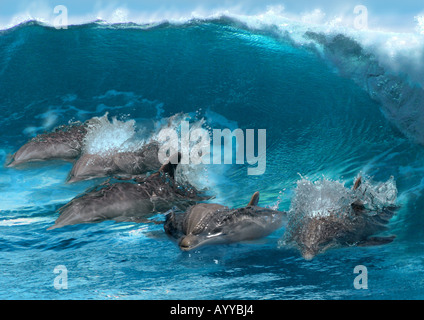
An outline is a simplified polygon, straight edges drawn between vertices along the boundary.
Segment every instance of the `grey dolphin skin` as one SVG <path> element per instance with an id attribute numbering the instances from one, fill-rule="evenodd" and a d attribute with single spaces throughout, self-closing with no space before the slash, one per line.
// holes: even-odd
<path id="1" fill-rule="evenodd" d="M 208 198 L 200 196 L 195 188 L 191 186 L 182 186 L 177 184 L 174 179 L 174 175 L 175 169 L 181 158 L 181 154 L 171 156 L 168 162 L 161 167 L 159 171 L 146 178 L 135 179 L 130 182 L 118 182 L 102 185 L 72 200 L 67 204 L 59 209 L 60 216 L 49 230 L 75 224 L 99 222 L 106 220 L 143 222 L 151 215 L 157 213 L 163 213 L 175 206 L 183 210 L 199 201 Z"/>
<path id="2" fill-rule="evenodd" d="M 116 175 L 121 176 L 132 176 L 145 174 L 149 172 L 156 171 L 162 166 L 158 159 L 159 149 L 159 143 L 155 141 L 151 141 L 138 150 L 133 152 L 120 152 L 104 156 L 93 154 L 82 154 L 80 158 L 75 162 L 71 171 L 68 177 L 68 183 Z"/>
<path id="3" fill-rule="evenodd" d="M 242 208 L 232 209 L 222 205 L 216 204 L 201 203 L 190 207 L 185 213 L 173 211 L 167 215 L 164 227 L 166 233 L 171 237 L 178 240 L 178 244 L 181 250 L 188 251 L 204 245 L 219 244 L 225 244 L 248 240 L 255 240 L 267 236 L 282 226 L 286 217 L 286 213 L 258 206 L 259 196 L 259 192 L 256 192 L 247 206 Z"/>
<path id="4" fill-rule="evenodd" d="M 61 160 L 75 162 L 66 182 L 71 183 L 83 180 L 114 176 L 129 177 L 142 175 L 150 172 L 157 171 L 161 166 L 158 157 L 160 144 L 156 141 L 150 141 L 137 150 L 129 152 L 118 152 L 108 155 L 87 154 L 83 152 L 84 139 L 87 133 L 88 125 L 96 123 L 97 118 L 93 118 L 81 124 L 64 125 L 59 127 L 52 132 L 38 135 L 25 144 L 13 155 L 11 160 L 7 167 L 12 167 L 21 166 L 25 164 L 50 160 Z"/>
<path id="5" fill-rule="evenodd" d="M 394 205 L 390 205 L 373 212 L 368 211 L 360 200 L 357 200 L 350 205 L 350 210 L 349 214 L 333 214 L 322 216 L 306 217 L 299 223 L 291 225 L 290 218 L 286 229 L 290 230 L 287 240 L 292 243 L 300 250 L 302 257 L 308 260 L 313 259 L 316 255 L 324 252 L 331 248 L 357 246 L 373 246 L 382 245 L 390 243 L 395 239 L 395 235 L 387 236 L 374 236 L 388 229 L 387 225 L 394 214 L 398 207 Z M 353 190 L 356 190 L 361 184 L 361 176 L 354 183 Z"/>
<path id="6" fill-rule="evenodd" d="M 38 135 L 25 144 L 13 155 L 13 160 L 6 166 L 10 167 L 14 167 L 25 163 L 52 160 L 59 160 L 72 161 L 76 159 L 81 153 L 84 138 L 87 132 L 87 128 L 88 120 L 82 124 L 64 125 L 56 129 L 52 132 Z"/>

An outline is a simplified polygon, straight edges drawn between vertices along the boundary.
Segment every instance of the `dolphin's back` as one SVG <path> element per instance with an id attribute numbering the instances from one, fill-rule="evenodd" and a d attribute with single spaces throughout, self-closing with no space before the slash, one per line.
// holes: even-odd
<path id="1" fill-rule="evenodd" d="M 99 222 L 104 220 L 127 221 L 142 221 L 150 215 L 154 213 L 163 213 L 169 210 L 174 206 L 184 210 L 195 203 L 197 193 L 193 191 L 184 193 L 184 188 L 178 188 L 166 174 L 154 174 L 139 181 L 125 182 L 118 182 L 97 187 L 91 190 L 79 197 L 75 198 L 59 210 L 60 215 L 55 224 L 50 229 L 58 228 L 67 225 L 82 223 Z"/>
<path id="2" fill-rule="evenodd" d="M 82 180 L 87 180 L 104 177 L 112 174 L 118 170 L 118 168 L 111 158 L 95 154 L 83 154 L 74 164 L 68 177 L 68 182 L 74 182 Z"/>
<path id="3" fill-rule="evenodd" d="M 68 177 L 68 182 L 73 182 L 82 180 L 86 180 L 115 175 L 124 176 L 141 175 L 159 169 L 161 165 L 158 158 L 159 144 L 153 141 L 145 145 L 140 149 L 135 151 L 121 152 L 117 152 L 103 155 L 95 154 L 83 154 L 75 163 Z"/>
<path id="4" fill-rule="evenodd" d="M 272 209 L 255 206 L 249 206 L 247 207 L 241 208 L 230 211 L 222 217 L 222 221 L 217 223 L 228 227 L 224 228 L 224 232 L 228 234 L 229 237 L 233 237 L 231 241 L 235 241 L 252 240 L 261 238 L 267 236 L 281 227 L 284 223 L 286 216 L 286 212 L 278 211 Z"/>
<path id="5" fill-rule="evenodd" d="M 86 133 L 86 125 L 73 125 L 71 126 L 65 126 L 53 132 L 39 135 L 32 139 L 21 147 L 13 156 L 13 161 L 7 166 L 12 167 L 24 163 L 36 161 L 41 161 L 58 159 L 63 160 L 73 160 L 81 154 L 83 139 Z"/>
<path id="6" fill-rule="evenodd" d="M 133 152 L 124 152 L 118 153 L 113 156 L 113 160 L 120 172 L 133 175 L 142 174 L 151 171 L 155 171 L 159 169 L 162 165 L 159 160 L 158 156 L 159 152 L 159 143 L 153 141 L 143 146 L 140 150 Z"/>
<path id="7" fill-rule="evenodd" d="M 153 205 L 148 196 L 137 184 L 129 183 L 119 183 L 99 190 L 90 192 L 80 197 L 74 199 L 59 210 L 60 215 L 53 226 L 48 229 L 60 228 L 66 225 L 71 225 L 81 223 L 86 223 L 99 222 L 105 220 L 121 220 L 119 221 L 132 220 L 153 211 Z"/>

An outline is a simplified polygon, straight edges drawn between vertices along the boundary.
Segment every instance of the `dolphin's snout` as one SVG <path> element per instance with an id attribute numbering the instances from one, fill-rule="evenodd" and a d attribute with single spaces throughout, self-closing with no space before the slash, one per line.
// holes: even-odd
<path id="1" fill-rule="evenodd" d="M 191 235 L 187 235 L 180 240 L 179 245 L 180 249 L 184 251 L 188 251 L 193 249 L 199 246 L 201 242 L 196 236 Z"/>
<path id="2" fill-rule="evenodd" d="M 308 252 L 307 253 L 303 253 L 302 255 L 304 259 L 309 261 L 313 259 L 314 257 L 314 255 L 312 253 Z"/>
<path id="3" fill-rule="evenodd" d="M 307 248 L 301 251 L 301 253 L 302 257 L 306 260 L 310 261 L 311 260 L 315 257 L 316 253 L 312 250 L 308 248 Z"/>
<path id="4" fill-rule="evenodd" d="M 192 245 L 189 237 L 186 237 L 182 238 L 179 244 L 179 247 L 182 249 L 180 250 L 186 251 L 190 250 Z"/>

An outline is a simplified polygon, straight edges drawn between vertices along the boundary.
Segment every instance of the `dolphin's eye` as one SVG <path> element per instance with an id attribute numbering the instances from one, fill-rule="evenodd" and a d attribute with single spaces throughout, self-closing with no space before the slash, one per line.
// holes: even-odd
<path id="1" fill-rule="evenodd" d="M 221 226 L 216 228 L 213 230 L 213 233 L 217 234 L 218 233 L 222 233 L 223 228 Z"/>
<path id="2" fill-rule="evenodd" d="M 208 235 L 213 236 L 218 235 L 222 235 L 223 233 L 223 227 L 221 226 L 217 226 L 217 227 L 213 229 L 213 230 L 208 233 Z"/>

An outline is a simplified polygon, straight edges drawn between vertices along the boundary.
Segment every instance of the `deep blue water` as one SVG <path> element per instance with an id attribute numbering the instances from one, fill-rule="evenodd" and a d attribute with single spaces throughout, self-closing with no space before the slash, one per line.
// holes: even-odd
<path id="1" fill-rule="evenodd" d="M 324 176 L 351 184 L 356 175 L 362 172 L 381 182 L 395 176 L 401 208 L 390 224 L 390 232 L 397 235 L 395 242 L 382 247 L 335 249 L 306 262 L 294 249 L 278 248 L 277 242 L 284 232 L 283 228 L 262 241 L 201 248 L 191 253 L 183 253 L 165 235 L 161 225 L 105 222 L 97 224 L 76 225 L 46 232 L 58 216 L 57 209 L 97 182 L 91 181 L 68 185 L 64 182 L 72 164 L 56 162 L 23 170 L 0 167 L 0 299 L 423 299 L 424 229 L 422 184 L 424 150 L 387 111 L 390 106 L 363 87 L 357 77 L 341 76 L 336 65 L 309 46 L 296 45 L 289 37 L 268 30 L 254 31 L 228 18 L 207 21 L 192 21 L 182 24 L 162 24 L 150 27 L 127 24 L 113 25 L 94 23 L 57 30 L 32 21 L 0 32 L 0 162 L 5 163 L 8 157 L 31 137 L 72 120 L 84 121 L 94 116 L 111 115 L 139 121 L 171 116 L 177 112 L 196 113 L 200 116 L 211 117 L 225 128 L 229 122 L 243 129 L 267 129 L 267 170 L 262 176 L 248 176 L 245 165 L 226 166 L 226 170 L 210 169 L 214 179 L 209 188 L 217 197 L 213 201 L 233 207 L 245 205 L 254 191 L 261 191 L 260 205 L 273 205 L 280 200 L 279 208 L 287 211 L 299 174 L 314 179 Z M 367 290 L 356 290 L 353 285 L 355 265 L 367 266 L 369 279 Z M 68 290 L 54 289 L 54 267 L 64 264 L 68 271 Z M 347 57 L 344 65 L 352 63 Z"/>

